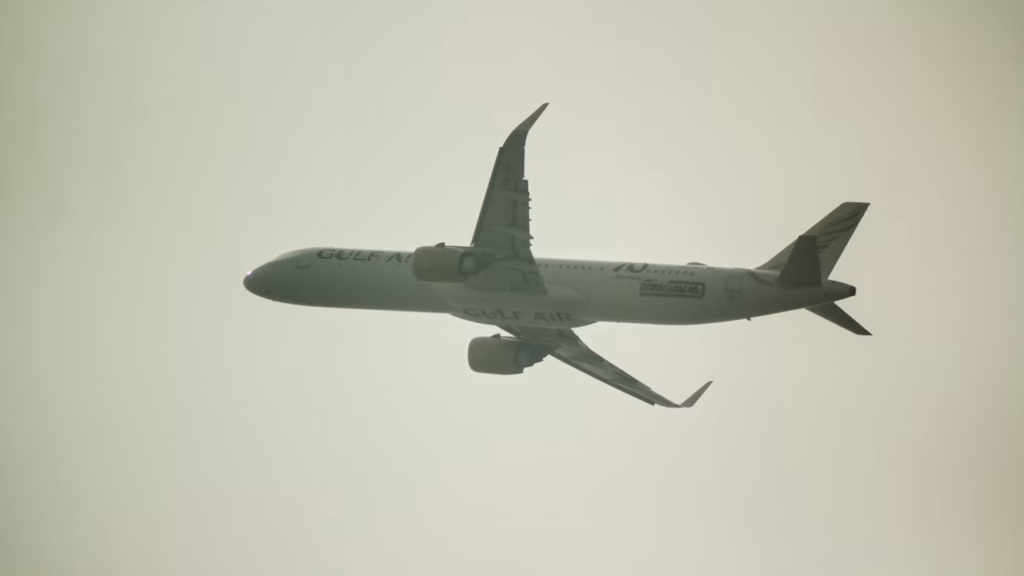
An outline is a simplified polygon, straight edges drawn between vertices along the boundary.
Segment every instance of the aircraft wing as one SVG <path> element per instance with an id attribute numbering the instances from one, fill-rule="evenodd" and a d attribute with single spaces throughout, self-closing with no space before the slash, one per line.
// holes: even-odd
<path id="1" fill-rule="evenodd" d="M 512 132 L 498 152 L 472 240 L 472 247 L 480 259 L 487 264 L 487 268 L 470 279 L 469 283 L 472 287 L 484 290 L 546 293 L 544 285 L 531 250 L 528 182 L 524 176 L 525 143 L 529 131 L 548 105 L 544 103 Z"/>
<path id="2" fill-rule="evenodd" d="M 683 402 L 678 404 L 662 396 L 590 349 L 571 329 L 535 328 L 502 326 L 503 329 L 519 339 L 543 346 L 550 350 L 550 355 L 608 385 L 649 404 L 675 408 L 683 407 L 688 408 L 694 405 L 711 384 L 710 380 Z"/>

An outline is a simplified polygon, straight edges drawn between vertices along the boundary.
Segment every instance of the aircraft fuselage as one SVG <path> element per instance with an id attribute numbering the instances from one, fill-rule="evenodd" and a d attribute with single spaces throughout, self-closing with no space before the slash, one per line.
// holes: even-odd
<path id="1" fill-rule="evenodd" d="M 509 291 L 484 291 L 459 283 L 428 283 L 415 278 L 411 269 L 412 252 L 405 251 L 316 247 L 290 252 L 248 273 L 244 286 L 256 295 L 275 301 L 306 306 L 441 313 L 487 325 L 553 328 L 575 328 L 598 322 L 616 322 L 673 325 L 701 324 L 745 319 L 837 301 L 853 295 L 855 290 L 845 283 L 824 279 L 820 286 L 793 288 L 778 284 L 778 272 L 697 265 L 678 265 L 537 258 L 537 265 L 547 290 L 545 294 Z"/>

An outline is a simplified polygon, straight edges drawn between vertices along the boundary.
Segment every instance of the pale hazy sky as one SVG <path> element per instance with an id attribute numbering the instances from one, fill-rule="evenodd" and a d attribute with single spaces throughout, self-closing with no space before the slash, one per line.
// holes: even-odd
<path id="1" fill-rule="evenodd" d="M 1022 218 L 1024 211 L 1024 8 L 1020 2 L 256 2 L 26 1 L 0 4 L 0 239 L 4 248 L 0 309 L 0 575 L 390 574 L 1017 575 L 1024 573 Z M 547 100 L 552 104 L 531 134 L 527 154 L 537 255 L 755 267 L 842 201 L 869 201 L 871 208 L 832 276 L 860 288 L 844 307 L 877 336 L 859 339 L 803 311 L 734 324 L 691 327 L 599 325 L 579 330 L 591 346 L 669 397 L 681 399 L 708 378 L 717 381 L 694 411 L 653 409 L 551 360 L 516 378 L 476 375 L 465 364 L 468 341 L 493 330 L 443 316 L 299 308 L 260 300 L 242 289 L 243 273 L 282 251 L 317 245 L 400 249 L 469 241 L 497 147 L 516 124 Z"/>

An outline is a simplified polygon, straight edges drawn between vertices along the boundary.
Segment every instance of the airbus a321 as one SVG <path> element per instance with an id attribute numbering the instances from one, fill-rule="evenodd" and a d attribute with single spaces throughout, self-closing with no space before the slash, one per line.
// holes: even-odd
<path id="1" fill-rule="evenodd" d="M 549 356 L 645 403 L 666 407 L 692 407 L 712 383 L 707 382 L 681 403 L 672 402 L 587 347 L 574 330 L 598 322 L 686 325 L 732 321 L 804 309 L 857 335 L 870 334 L 835 303 L 856 294 L 853 286 L 828 278 L 866 211 L 868 203 L 845 202 L 763 264 L 753 269 L 718 267 L 692 262 L 685 265 L 539 258 L 534 255 L 530 225 L 530 189 L 524 175 L 524 153 L 528 132 L 546 108 L 544 104 L 512 131 L 498 152 L 471 241 L 467 246 L 441 243 L 409 251 L 359 248 L 312 247 L 288 252 L 246 274 L 244 285 L 251 293 L 274 301 L 307 306 L 440 313 L 500 329 L 508 334 L 476 337 L 468 345 L 468 364 L 475 372 L 504 375 L 518 374 Z"/>

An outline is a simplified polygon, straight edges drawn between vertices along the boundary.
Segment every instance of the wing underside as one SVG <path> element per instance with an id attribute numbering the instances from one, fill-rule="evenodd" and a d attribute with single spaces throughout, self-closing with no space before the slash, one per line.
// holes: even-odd
<path id="1" fill-rule="evenodd" d="M 545 103 L 513 131 L 498 152 L 472 240 L 473 251 L 487 264 L 487 269 L 470 279 L 470 284 L 475 288 L 492 291 L 545 292 L 545 288 L 531 250 L 531 242 L 529 210 L 530 196 L 528 182 L 525 178 L 525 142 L 530 129 L 546 108 Z"/>
<path id="2" fill-rule="evenodd" d="M 682 403 L 676 403 L 666 398 L 602 357 L 592 350 L 570 329 L 535 328 L 503 326 L 503 329 L 519 339 L 548 348 L 550 354 L 564 363 L 620 391 L 651 405 L 676 408 L 683 407 L 692 407 L 709 387 L 711 382 L 706 383 Z"/>

